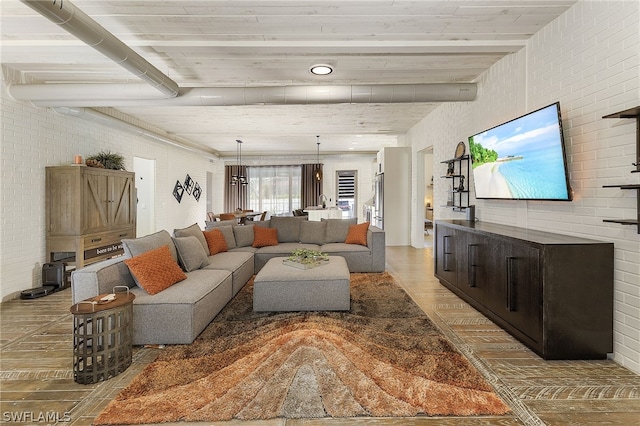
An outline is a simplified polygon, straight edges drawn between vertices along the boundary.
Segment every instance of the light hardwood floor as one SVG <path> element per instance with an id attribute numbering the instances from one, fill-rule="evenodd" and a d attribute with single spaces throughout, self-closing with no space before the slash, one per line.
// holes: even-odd
<path id="1" fill-rule="evenodd" d="M 640 424 L 640 376 L 610 361 L 544 361 L 442 286 L 433 276 L 433 256 L 430 241 L 426 241 L 425 248 L 387 247 L 387 269 L 454 343 L 486 377 L 513 411 L 511 415 L 475 417 L 356 419 L 326 419 L 276 420 L 265 422 L 224 422 L 219 425 L 284 425 L 288 426 L 331 425 L 545 425 L 633 425 Z M 40 299 L 25 301 L 18 300 L 1 303 L 0 309 L 0 424 L 31 424 L 90 425 L 92 420 L 145 365 L 154 359 L 160 349 L 134 348 L 134 363 L 122 374 L 105 382 L 91 385 L 79 385 L 74 382 L 71 367 L 71 338 L 70 291 L 66 290 Z M 54 420 L 38 419 L 42 415 Z"/>

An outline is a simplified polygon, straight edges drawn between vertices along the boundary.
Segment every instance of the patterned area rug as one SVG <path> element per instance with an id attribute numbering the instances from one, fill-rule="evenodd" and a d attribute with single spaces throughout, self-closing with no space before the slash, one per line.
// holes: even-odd
<path id="1" fill-rule="evenodd" d="M 252 312 L 252 296 L 253 280 L 249 282 L 192 344 L 169 347 L 119 394 L 94 421 L 94 425 L 152 423 L 186 421 L 258 420 L 276 418 L 371 417 L 430 415 L 500 415 L 510 411 L 477 370 L 460 354 L 424 313 L 387 273 L 377 274 L 351 274 L 351 310 L 347 312 L 257 313 Z"/>

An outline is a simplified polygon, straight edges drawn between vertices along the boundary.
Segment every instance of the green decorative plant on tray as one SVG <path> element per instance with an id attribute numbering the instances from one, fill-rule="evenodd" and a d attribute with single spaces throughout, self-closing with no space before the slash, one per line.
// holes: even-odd
<path id="1" fill-rule="evenodd" d="M 320 251 L 308 249 L 295 249 L 283 262 L 284 264 L 301 269 L 310 269 L 329 262 L 329 255 Z"/>

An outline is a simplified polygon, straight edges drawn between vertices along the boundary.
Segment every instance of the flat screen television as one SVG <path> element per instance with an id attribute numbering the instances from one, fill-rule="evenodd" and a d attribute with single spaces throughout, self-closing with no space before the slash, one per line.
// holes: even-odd
<path id="1" fill-rule="evenodd" d="M 469 137 L 469 144 L 475 188 L 476 199 L 544 200 L 559 201 L 570 201 L 572 197 L 568 176 L 559 102 L 552 104 Z"/>

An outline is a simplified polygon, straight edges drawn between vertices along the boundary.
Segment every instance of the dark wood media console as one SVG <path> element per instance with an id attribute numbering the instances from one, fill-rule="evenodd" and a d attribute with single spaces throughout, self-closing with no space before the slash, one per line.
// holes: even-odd
<path id="1" fill-rule="evenodd" d="M 448 288 L 545 359 L 604 359 L 613 349 L 613 280 L 614 244 L 610 243 L 490 223 L 454 220 L 435 222 L 435 276 Z"/>

